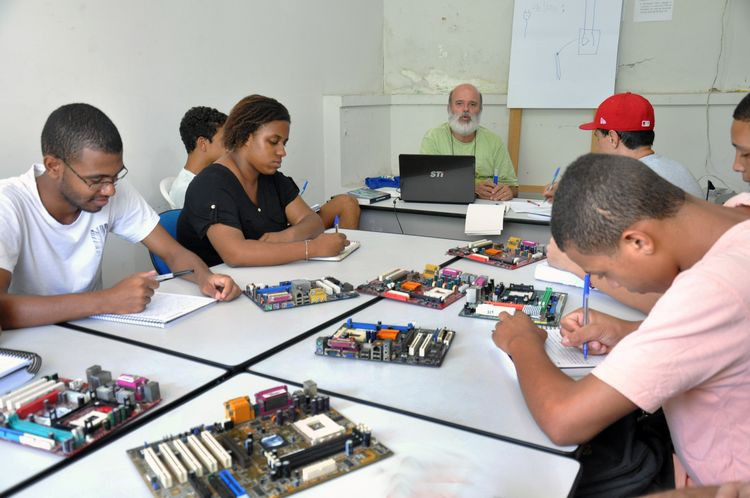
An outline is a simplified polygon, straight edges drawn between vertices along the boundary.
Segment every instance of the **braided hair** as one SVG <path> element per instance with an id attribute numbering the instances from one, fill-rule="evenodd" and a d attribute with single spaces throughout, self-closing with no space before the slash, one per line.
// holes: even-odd
<path id="1" fill-rule="evenodd" d="M 246 97 L 239 101 L 232 109 L 224 126 L 224 146 L 231 151 L 241 147 L 247 142 L 249 136 L 265 124 L 274 121 L 282 121 L 291 122 L 288 110 L 280 103 L 272 98 L 254 94 Z"/>

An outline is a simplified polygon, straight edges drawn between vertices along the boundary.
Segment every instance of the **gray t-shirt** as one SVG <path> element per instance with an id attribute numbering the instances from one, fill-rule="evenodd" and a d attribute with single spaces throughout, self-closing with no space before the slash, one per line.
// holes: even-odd
<path id="1" fill-rule="evenodd" d="M 700 198 L 704 198 L 704 193 L 694 177 L 686 167 L 676 161 L 659 155 L 654 153 L 639 159 L 656 173 L 674 185 L 681 188 L 687 193 Z"/>

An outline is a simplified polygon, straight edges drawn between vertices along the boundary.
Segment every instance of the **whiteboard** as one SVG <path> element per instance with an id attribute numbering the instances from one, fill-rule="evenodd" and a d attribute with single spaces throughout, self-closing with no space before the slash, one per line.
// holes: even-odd
<path id="1" fill-rule="evenodd" d="M 595 108 L 606 98 L 614 93 L 619 33 L 622 9 L 622 0 L 515 0 L 514 9 L 507 107 L 512 108 Z"/>

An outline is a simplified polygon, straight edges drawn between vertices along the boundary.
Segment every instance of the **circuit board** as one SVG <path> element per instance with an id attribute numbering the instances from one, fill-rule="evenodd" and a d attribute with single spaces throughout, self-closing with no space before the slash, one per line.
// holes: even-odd
<path id="1" fill-rule="evenodd" d="M 317 387 L 313 381 L 306 381 L 303 388 L 290 395 L 285 385 L 255 393 L 255 405 L 247 395 L 224 402 L 226 421 L 196 427 L 177 435 L 170 434 L 162 439 L 127 451 L 128 456 L 156 497 L 232 497 L 236 496 L 267 497 L 286 496 L 354 471 L 392 455 L 391 451 L 373 437 L 369 428 L 352 422 L 331 407 L 329 397 L 317 394 Z"/>
<path id="2" fill-rule="evenodd" d="M 427 329 L 418 327 L 410 323 L 406 325 L 394 325 L 375 323 L 354 322 L 349 318 L 333 335 L 317 337 L 315 354 L 323 356 L 338 357 L 372 361 L 435 367 L 441 366 L 455 335 L 454 331 L 443 328 Z"/>
<path id="3" fill-rule="evenodd" d="M 519 237 L 510 237 L 506 243 L 495 243 L 487 239 L 475 241 L 466 246 L 457 247 L 448 250 L 449 255 L 457 256 L 504 269 L 516 269 L 546 258 L 546 245 L 528 240 L 523 240 Z"/>
<path id="4" fill-rule="evenodd" d="M 476 281 L 482 282 L 487 280 L 487 276 L 479 276 L 451 268 L 444 268 L 431 264 L 426 264 L 423 272 L 397 268 L 381 275 L 369 282 L 358 286 L 357 290 L 365 294 L 375 295 L 412 304 L 435 309 L 443 309 L 463 297 L 468 287 Z"/>
<path id="5" fill-rule="evenodd" d="M 489 280 L 482 286 L 473 286 L 467 289 L 467 301 L 459 315 L 466 317 L 498 320 L 498 315 L 503 311 L 513 314 L 516 310 L 525 312 L 537 325 L 548 326 L 559 326 L 567 296 L 566 293 L 553 291 L 551 287 L 547 287 L 543 290 L 536 290 L 533 285 L 517 284 L 510 284 L 506 285 Z"/>
<path id="6" fill-rule="evenodd" d="M 359 294 L 350 283 L 342 282 L 335 278 L 329 276 L 315 280 L 299 279 L 287 281 L 283 281 L 276 285 L 256 284 L 252 283 L 247 285 L 243 293 L 264 311 L 272 311 L 329 302 L 359 297 Z"/>
<path id="7" fill-rule="evenodd" d="M 103 370 L 97 364 L 86 370 L 87 380 L 61 378 L 56 374 L 38 379 L 0 398 L 0 439 L 37 448 L 63 456 L 73 455 L 94 441 L 108 436 L 152 408 L 161 401 L 158 383 L 137 375 L 122 374 L 113 381 L 111 372 Z"/>

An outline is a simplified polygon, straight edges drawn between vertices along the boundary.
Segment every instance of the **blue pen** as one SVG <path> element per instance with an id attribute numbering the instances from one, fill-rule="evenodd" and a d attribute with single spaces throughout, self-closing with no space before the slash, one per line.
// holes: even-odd
<path id="1" fill-rule="evenodd" d="M 495 185 L 497 185 L 499 181 L 497 168 L 494 172 L 493 181 Z"/>
<path id="2" fill-rule="evenodd" d="M 334 221 L 335 232 L 338 233 L 339 227 L 339 215 L 336 215 Z"/>
<path id="3" fill-rule="evenodd" d="M 553 175 L 552 181 L 551 181 L 550 185 L 554 184 L 557 179 L 558 176 L 560 171 L 560 167 L 558 166 L 555 171 Z"/>
<path id="4" fill-rule="evenodd" d="M 589 312 L 589 305 L 590 283 L 590 276 L 587 272 L 584 277 L 583 300 L 583 324 L 584 326 L 588 325 L 589 321 L 588 310 Z M 588 346 L 587 342 L 584 342 L 583 347 L 583 353 L 584 359 L 587 359 L 588 353 Z"/>
<path id="5" fill-rule="evenodd" d="M 302 196 L 305 192 L 309 182 L 310 181 L 306 180 L 305 181 L 299 195 Z"/>

